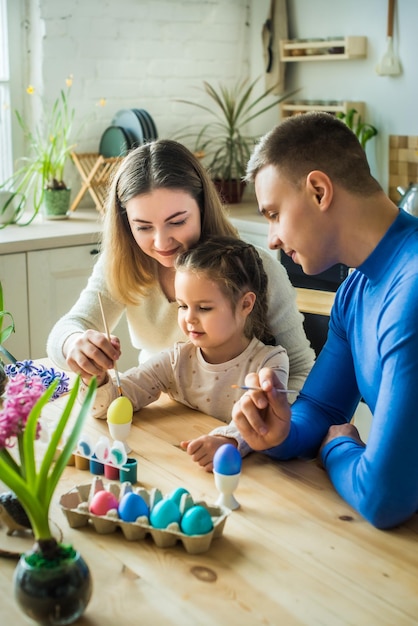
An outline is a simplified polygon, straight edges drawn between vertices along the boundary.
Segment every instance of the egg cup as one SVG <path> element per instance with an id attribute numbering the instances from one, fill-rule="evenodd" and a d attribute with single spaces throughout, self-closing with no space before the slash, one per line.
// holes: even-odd
<path id="1" fill-rule="evenodd" d="M 117 424 L 107 421 L 110 434 L 113 439 L 117 441 L 121 441 L 125 448 L 126 453 L 129 454 L 132 450 L 128 443 L 126 441 L 130 434 L 131 429 L 132 421 L 122 424 Z"/>
<path id="2" fill-rule="evenodd" d="M 222 506 L 234 510 L 238 509 L 240 505 L 233 494 L 238 485 L 240 473 L 230 475 L 217 473 L 214 469 L 213 473 L 215 484 L 220 494 L 216 503 L 217 506 Z"/>

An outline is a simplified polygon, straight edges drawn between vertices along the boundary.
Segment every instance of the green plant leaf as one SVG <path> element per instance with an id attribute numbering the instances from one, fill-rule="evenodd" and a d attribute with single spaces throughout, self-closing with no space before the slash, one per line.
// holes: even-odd
<path id="1" fill-rule="evenodd" d="M 95 397 L 97 382 L 94 376 L 90 382 L 74 425 L 68 438 L 55 464 L 47 481 L 47 489 L 45 495 L 45 502 L 49 504 L 59 479 L 67 464 L 73 452 L 85 421 Z M 75 402 L 76 402 L 81 378 L 77 377 L 73 388 L 61 419 L 55 431 L 47 450 L 49 458 L 54 454 L 61 438 Z"/>
<path id="2" fill-rule="evenodd" d="M 249 158 L 257 138 L 245 134 L 247 124 L 298 91 L 296 90 L 276 98 L 270 102 L 265 99 L 273 94 L 274 86 L 255 97 L 254 90 L 260 78 L 258 78 L 249 83 L 246 79 L 238 81 L 232 87 L 221 84 L 217 87 L 207 81 L 203 81 L 203 90 L 209 99 L 209 105 L 182 99 L 176 101 L 193 106 L 210 114 L 213 120 L 197 130 L 195 134 L 195 150 L 202 150 L 208 160 L 206 167 L 211 173 L 211 177 L 226 180 L 230 178 L 243 179 Z M 191 137 L 190 126 L 187 131 L 187 137 Z"/>

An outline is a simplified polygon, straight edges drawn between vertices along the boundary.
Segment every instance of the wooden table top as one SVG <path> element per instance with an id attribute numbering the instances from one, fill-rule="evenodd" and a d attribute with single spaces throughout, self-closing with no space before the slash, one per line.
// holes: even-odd
<path id="1" fill-rule="evenodd" d="M 312 461 L 295 460 L 278 464 L 255 452 L 244 460 L 241 477 L 235 496 L 242 507 L 228 515 L 222 536 L 213 540 L 209 550 L 201 554 L 188 554 L 180 542 L 171 548 L 158 548 L 150 536 L 140 541 L 127 541 L 119 530 L 109 535 L 99 535 L 91 526 L 72 530 L 58 504 L 59 497 L 77 484 L 91 483 L 93 477 L 91 473 L 67 466 L 56 493 L 50 517 L 62 532 L 64 541 L 71 542 L 87 561 L 93 577 L 93 595 L 84 615 L 77 623 L 81 626 L 114 626 L 125 623 L 143 626 L 165 624 L 186 625 L 294 625 L 407 625 L 418 624 L 418 515 L 402 527 L 389 531 L 376 530 L 351 509 L 335 492 L 323 470 Z M 129 442 L 138 461 L 138 483 L 148 489 L 158 487 L 165 494 L 178 487 L 186 487 L 193 497 L 214 504 L 218 496 L 213 477 L 199 468 L 179 446 L 179 441 L 206 433 L 218 422 L 212 418 L 186 408 L 163 395 L 159 401 L 135 415 Z M 12 595 L 12 575 L 17 561 L 1 558 L 0 563 L 1 624 L 33 624 L 18 609 Z M 106 421 L 89 418 L 84 431 L 96 438 L 108 434 Z M 49 418 L 53 418 L 62 399 L 48 407 Z M 8 538 L 11 547 L 15 538 Z"/>

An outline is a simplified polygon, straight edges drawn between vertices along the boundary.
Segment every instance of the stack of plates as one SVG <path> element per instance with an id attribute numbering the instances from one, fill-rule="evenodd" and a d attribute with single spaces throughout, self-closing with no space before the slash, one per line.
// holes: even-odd
<path id="1" fill-rule="evenodd" d="M 105 130 L 100 140 L 99 153 L 106 158 L 125 156 L 131 149 L 158 138 L 155 124 L 150 114 L 145 109 L 122 109 L 116 113 L 111 123 L 112 125 Z"/>

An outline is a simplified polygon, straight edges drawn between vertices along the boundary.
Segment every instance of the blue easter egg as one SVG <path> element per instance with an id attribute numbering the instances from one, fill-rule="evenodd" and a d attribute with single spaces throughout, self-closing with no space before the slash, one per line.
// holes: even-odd
<path id="1" fill-rule="evenodd" d="M 213 528 L 213 523 L 209 511 L 204 507 L 200 505 L 196 505 L 186 511 L 181 521 L 181 529 L 184 534 L 189 535 L 201 535 L 209 533 Z"/>
<path id="2" fill-rule="evenodd" d="M 150 523 L 154 528 L 163 529 L 173 522 L 180 523 L 181 515 L 178 505 L 172 500 L 167 498 L 158 502 L 151 511 L 150 518 Z"/>
<path id="3" fill-rule="evenodd" d="M 179 507 L 180 505 L 181 499 L 184 494 L 189 494 L 188 490 L 182 487 L 180 487 L 176 489 L 167 497 L 170 499 L 175 502 Z"/>
<path id="4" fill-rule="evenodd" d="M 224 444 L 217 449 L 214 455 L 213 462 L 213 468 L 217 473 L 225 475 L 235 475 L 241 471 L 242 459 L 239 450 L 232 444 Z"/>
<path id="5" fill-rule="evenodd" d="M 139 494 L 132 492 L 127 492 L 122 498 L 118 507 L 118 514 L 121 519 L 126 522 L 135 522 L 138 517 L 144 516 L 148 517 L 149 513 L 148 507 L 144 499 Z"/>

